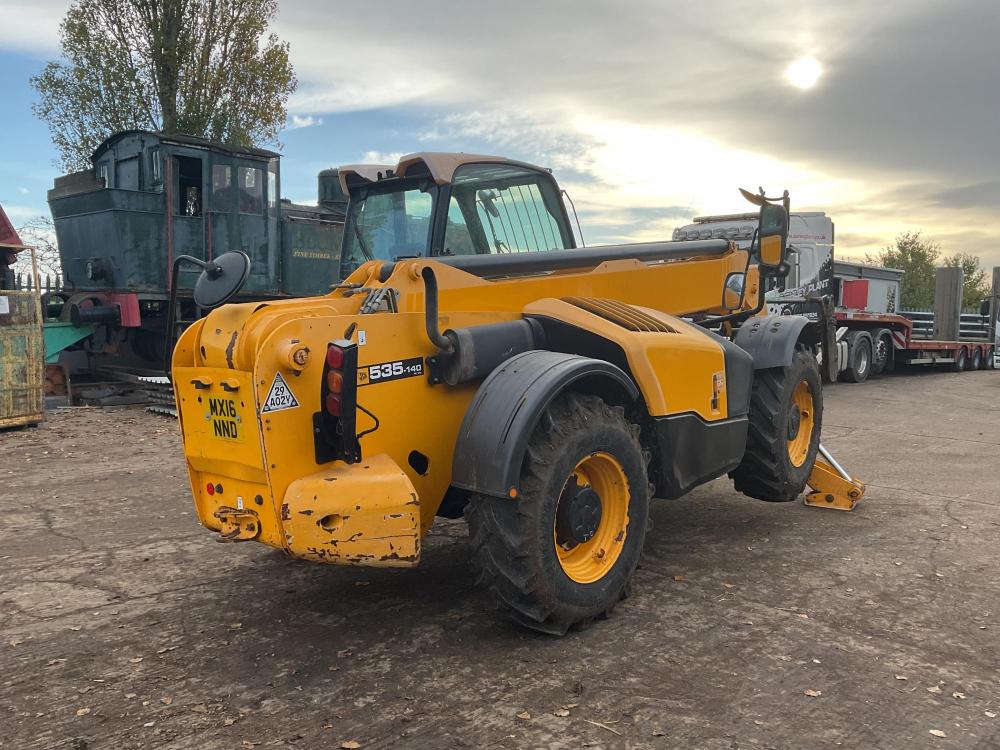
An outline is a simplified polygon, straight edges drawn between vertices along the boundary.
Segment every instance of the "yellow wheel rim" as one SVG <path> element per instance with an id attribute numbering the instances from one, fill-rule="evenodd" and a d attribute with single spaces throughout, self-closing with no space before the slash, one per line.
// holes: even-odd
<path id="1" fill-rule="evenodd" d="M 595 452 L 581 459 L 567 478 L 557 504 L 556 518 L 553 527 L 554 543 L 561 568 L 570 579 L 578 583 L 591 583 L 600 579 L 612 569 L 621 554 L 627 534 L 630 487 L 622 466 L 613 456 L 604 452 Z M 572 493 L 582 490 L 595 493 L 599 499 L 600 517 L 592 536 L 584 541 L 579 541 L 559 528 L 560 512 L 567 511 L 563 504 L 572 502 Z"/>
<path id="2" fill-rule="evenodd" d="M 808 454 L 811 442 L 815 417 L 813 395 L 810 385 L 807 381 L 801 380 L 795 388 L 789 419 L 787 447 L 789 458 L 793 466 L 798 467 L 803 465 Z"/>

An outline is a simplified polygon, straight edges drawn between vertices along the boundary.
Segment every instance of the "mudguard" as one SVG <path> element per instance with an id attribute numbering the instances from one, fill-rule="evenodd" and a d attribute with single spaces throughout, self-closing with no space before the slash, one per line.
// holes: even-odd
<path id="1" fill-rule="evenodd" d="M 452 484 L 464 490 L 503 497 L 517 497 L 522 460 L 529 439 L 545 409 L 557 395 L 572 385 L 597 394 L 610 387 L 623 393 L 632 400 L 639 398 L 639 390 L 628 375 L 618 367 L 606 361 L 557 352 L 532 350 L 513 357 L 491 372 L 480 386 L 465 414 L 454 452 Z"/>
<path id="2" fill-rule="evenodd" d="M 786 366 L 791 364 L 794 351 L 803 330 L 810 322 L 807 317 L 794 315 L 773 315 L 752 318 L 744 323 L 737 331 L 734 342 L 753 357 L 754 370 Z"/>

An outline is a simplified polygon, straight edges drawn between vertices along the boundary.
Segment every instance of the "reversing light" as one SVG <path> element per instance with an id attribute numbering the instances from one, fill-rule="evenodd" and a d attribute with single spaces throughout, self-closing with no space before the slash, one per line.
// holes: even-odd
<path id="1" fill-rule="evenodd" d="M 340 417 L 342 413 L 342 404 L 341 397 L 330 393 L 326 398 L 325 405 L 327 413 L 334 417 Z"/>

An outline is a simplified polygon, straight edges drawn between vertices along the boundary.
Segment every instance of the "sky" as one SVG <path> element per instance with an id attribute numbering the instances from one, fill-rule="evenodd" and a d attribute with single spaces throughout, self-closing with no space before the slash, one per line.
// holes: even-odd
<path id="1" fill-rule="evenodd" d="M 977 253 L 984 267 L 1000 265 L 1000 46 L 1000 13 L 995 0 L 818 1 L 702 0 L 697 3 L 673 1 L 507 0 L 502 3 L 384 0 L 374 3 L 283 0 L 273 29 L 288 42 L 300 85 L 290 102 L 288 126 L 280 137 L 283 192 L 295 202 L 315 202 L 317 172 L 342 163 L 394 162 L 400 154 L 429 150 L 498 154 L 550 167 L 576 204 L 587 243 L 669 239 L 673 229 L 696 215 L 748 210 L 736 188 L 764 186 L 770 195 L 788 188 L 794 210 L 825 210 L 835 221 L 838 256 L 860 260 L 906 231 L 921 231 L 949 253 Z M 58 54 L 58 24 L 68 5 L 64 0 L 0 1 L 0 83 L 5 121 L 0 133 L 0 200 L 15 224 L 46 211 L 45 195 L 58 171 L 46 127 L 30 114 L 33 94 L 26 79 Z"/>

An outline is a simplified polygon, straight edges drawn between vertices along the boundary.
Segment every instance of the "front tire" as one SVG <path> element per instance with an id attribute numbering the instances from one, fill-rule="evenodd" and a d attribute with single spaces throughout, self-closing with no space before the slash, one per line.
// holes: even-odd
<path id="1" fill-rule="evenodd" d="M 481 584 L 490 590 L 500 609 L 519 624 L 557 636 L 607 615 L 626 594 L 641 553 L 648 519 L 650 489 L 638 426 L 628 423 L 621 408 L 610 406 L 597 396 L 571 393 L 558 397 L 545 412 L 529 442 L 521 474 L 520 495 L 515 499 L 473 495 L 466 512 Z"/>
<path id="2" fill-rule="evenodd" d="M 792 501 L 803 491 L 814 464 L 820 441 L 823 406 L 822 382 L 817 362 L 808 352 L 801 349 L 795 352 L 791 364 L 785 367 L 763 369 L 755 372 L 751 395 L 747 444 L 741 464 L 729 474 L 737 491 L 756 499 L 778 502 Z"/>
<path id="3" fill-rule="evenodd" d="M 863 331 L 849 331 L 845 337 L 848 344 L 848 366 L 843 373 L 842 379 L 848 382 L 861 383 L 865 382 L 871 373 L 872 355 L 872 340 L 870 335 Z"/>

